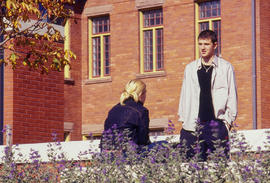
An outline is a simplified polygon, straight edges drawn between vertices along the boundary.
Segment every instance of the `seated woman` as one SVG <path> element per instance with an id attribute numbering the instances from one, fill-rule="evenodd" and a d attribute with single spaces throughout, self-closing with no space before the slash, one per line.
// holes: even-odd
<path id="1" fill-rule="evenodd" d="M 149 114 L 148 109 L 143 106 L 146 98 L 146 86 L 144 82 L 138 79 L 134 79 L 129 81 L 126 85 L 124 90 L 121 95 L 120 99 L 120 103 L 114 106 L 109 112 L 104 125 L 104 130 L 101 141 L 101 150 L 123 150 L 121 146 L 124 142 L 127 142 L 126 137 L 128 137 L 128 140 L 133 142 L 137 148 L 138 151 L 141 147 L 146 146 L 150 144 L 149 135 Z"/>

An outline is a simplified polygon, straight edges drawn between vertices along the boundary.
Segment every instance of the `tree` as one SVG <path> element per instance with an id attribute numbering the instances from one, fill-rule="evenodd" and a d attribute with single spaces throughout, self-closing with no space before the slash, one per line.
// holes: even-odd
<path id="1" fill-rule="evenodd" d="M 14 70 L 19 65 L 23 65 L 31 69 L 37 70 L 42 73 L 47 73 L 51 70 L 61 71 L 65 65 L 69 65 L 71 59 L 76 57 L 71 50 L 64 50 L 63 45 L 58 43 L 63 43 L 64 39 L 64 36 L 59 29 L 59 27 L 63 27 L 65 21 L 73 15 L 72 6 L 75 2 L 72 0 L 1 0 L 0 5 L 0 36 L 3 36 L 0 40 L 0 48 L 6 50 L 10 53 L 6 59 L 1 59 L 0 62 L 4 62 L 6 64 L 11 64 Z M 62 23 L 62 26 L 57 25 L 54 23 Z"/>

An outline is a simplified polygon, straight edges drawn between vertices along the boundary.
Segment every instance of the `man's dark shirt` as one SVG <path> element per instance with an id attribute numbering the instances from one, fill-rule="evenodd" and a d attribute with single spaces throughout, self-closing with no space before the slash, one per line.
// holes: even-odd
<path id="1" fill-rule="evenodd" d="M 200 93 L 199 112 L 198 117 L 200 121 L 200 122 L 204 122 L 214 120 L 215 118 L 213 106 L 212 102 L 211 87 L 211 79 L 213 68 L 213 66 L 208 66 L 202 65 L 201 70 L 200 68 L 197 72 L 200 88 Z"/>

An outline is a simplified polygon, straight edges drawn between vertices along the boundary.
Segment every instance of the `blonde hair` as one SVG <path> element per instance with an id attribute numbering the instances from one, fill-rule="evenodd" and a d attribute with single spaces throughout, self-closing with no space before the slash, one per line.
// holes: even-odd
<path id="1" fill-rule="evenodd" d="M 134 80 L 130 80 L 126 85 L 125 88 L 120 97 L 120 104 L 125 106 L 124 101 L 129 98 L 133 98 L 135 102 L 137 102 L 139 101 L 139 97 L 146 91 L 146 84 L 142 81 L 138 79 L 132 79 Z"/>

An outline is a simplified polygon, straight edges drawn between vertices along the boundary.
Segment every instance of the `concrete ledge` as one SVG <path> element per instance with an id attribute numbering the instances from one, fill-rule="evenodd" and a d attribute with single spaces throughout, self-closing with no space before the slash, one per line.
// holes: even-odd
<path id="1" fill-rule="evenodd" d="M 136 74 L 136 78 L 139 79 L 150 78 L 161 77 L 165 77 L 166 76 L 166 72 L 164 71 L 159 71 L 155 72 L 152 72 L 140 74 Z"/>
<path id="2" fill-rule="evenodd" d="M 85 135 L 89 135 L 91 132 L 93 135 L 98 134 L 102 134 L 102 133 L 104 129 L 104 125 L 103 123 L 101 124 L 83 124 L 82 127 L 82 134 Z M 168 118 L 154 118 L 156 119 L 151 119 L 150 122 L 149 126 L 150 130 L 153 129 L 164 129 L 168 127 Z"/>
<path id="3" fill-rule="evenodd" d="M 67 160 L 84 160 L 91 159 L 91 155 L 90 155 L 89 151 L 94 152 L 99 152 L 99 146 L 100 140 L 94 140 L 92 141 L 89 140 L 85 141 L 75 141 L 65 142 L 53 143 L 55 142 L 49 143 L 23 144 L 17 146 L 13 144 L 14 148 L 15 159 L 17 163 L 31 162 L 30 152 L 37 151 L 40 156 L 40 161 L 47 162 L 51 160 L 48 157 L 48 153 L 51 149 L 55 149 L 55 153 L 56 152 L 60 154 L 63 153 Z M 270 131 L 270 129 L 261 129 L 257 130 L 244 130 L 236 132 L 241 136 L 244 137 L 246 142 L 252 147 L 248 151 L 256 151 L 259 146 L 262 150 L 266 150 L 264 146 L 267 141 L 269 141 L 268 137 L 270 133 L 266 134 Z M 179 135 L 168 135 L 166 136 L 158 136 L 156 137 L 152 136 L 151 139 L 152 142 L 162 140 L 169 140 L 169 142 L 179 142 Z M 3 159 L 5 148 L 7 146 L 0 146 L 0 151 L 1 163 L 3 163 Z M 237 149 L 231 149 L 231 152 L 235 152 Z"/>
<path id="4" fill-rule="evenodd" d="M 95 6 L 87 8 L 84 9 L 83 14 L 85 14 L 87 16 L 95 16 L 107 14 L 111 14 L 109 13 L 111 12 L 113 8 L 112 4 L 106 4 L 108 5 L 96 6 Z"/>
<path id="5" fill-rule="evenodd" d="M 151 8 L 160 6 L 164 6 L 163 5 L 165 1 L 166 0 L 136 0 L 135 3 L 136 8 L 138 9 Z"/>

